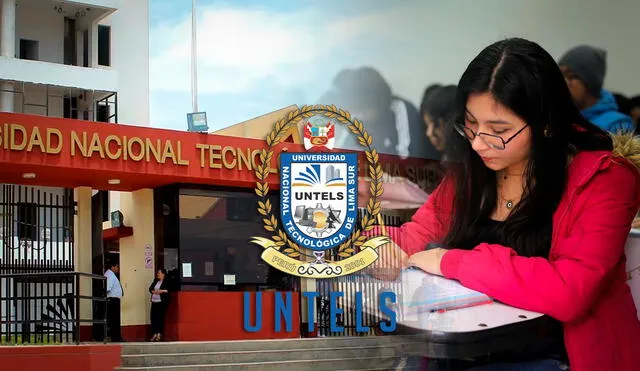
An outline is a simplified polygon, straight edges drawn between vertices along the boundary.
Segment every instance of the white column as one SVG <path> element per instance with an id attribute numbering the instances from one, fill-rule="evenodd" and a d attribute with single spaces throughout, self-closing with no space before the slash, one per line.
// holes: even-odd
<path id="1" fill-rule="evenodd" d="M 4 57 L 15 57 L 15 29 L 16 7 L 16 0 L 2 0 L 2 12 L 0 22 L 0 54 Z"/>
<path id="2" fill-rule="evenodd" d="M 1 0 L 2 2 L 0 25 L 0 55 L 4 57 L 15 58 L 15 24 L 16 0 Z M 0 112 L 14 112 L 14 102 L 13 83 L 7 82 L 3 82 L 0 86 Z"/>
<path id="3" fill-rule="evenodd" d="M 13 93 L 14 88 L 14 84 L 11 82 L 0 82 L 0 112 L 14 112 L 14 103 L 15 93 Z"/>

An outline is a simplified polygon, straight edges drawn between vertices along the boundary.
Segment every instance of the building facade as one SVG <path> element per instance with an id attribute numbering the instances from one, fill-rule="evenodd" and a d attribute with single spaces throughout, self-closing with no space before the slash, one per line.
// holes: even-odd
<path id="1" fill-rule="evenodd" d="M 150 303 L 148 289 L 157 269 L 167 269 L 176 287 L 168 317 L 167 338 L 179 340 L 214 340 L 300 336 L 301 322 L 312 321 L 296 295 L 296 323 L 292 333 L 273 333 L 273 295 L 264 305 L 264 330 L 250 334 L 242 329 L 243 291 L 263 291 L 268 299 L 272 290 L 317 291 L 314 281 L 300 282 L 269 267 L 260 258 L 260 247 L 249 243 L 249 236 L 265 233 L 255 207 L 255 168 L 264 139 L 276 121 L 297 107 L 291 106 L 211 134 L 155 129 L 149 127 L 148 1 L 110 0 L 60 1 L 50 0 L 2 0 L 0 27 L 0 214 L 0 301 L 3 335 L 37 336 L 58 331 L 76 339 L 92 340 L 100 335 L 89 321 L 103 318 L 102 308 L 89 300 L 72 301 L 80 295 L 88 297 L 105 295 L 100 282 L 71 273 L 103 275 L 107 260 L 120 262 L 120 279 L 125 293 L 121 307 L 122 334 L 127 341 L 147 339 Z M 437 183 L 436 166 L 417 159 L 398 160 L 392 156 L 380 156 L 386 174 L 406 177 L 431 189 Z M 294 128 L 277 150 L 302 151 L 300 128 Z M 278 183 L 275 162 L 269 180 L 276 198 Z M 71 322 L 80 318 L 88 322 Z"/>
<path id="2" fill-rule="evenodd" d="M 30 115 L 35 119 L 45 117 L 78 120 L 80 127 L 102 122 L 106 125 L 127 123 L 143 126 L 149 126 L 149 52 L 148 1 L 92 0 L 79 1 L 33 0 L 2 0 L 0 10 L 0 112 Z M 120 192 L 112 190 L 110 183 L 118 183 L 116 178 L 81 189 L 70 184 L 54 184 L 44 188 L 38 180 L 44 174 L 23 170 L 19 177 L 8 183 L 8 174 L 2 174 L 0 203 L 0 274 L 53 271 L 63 272 L 76 271 L 99 274 L 104 272 L 103 244 L 83 229 L 79 199 L 85 198 L 95 207 L 87 209 L 98 222 L 108 221 L 109 211 L 122 209 Z M 3 278 L 1 282 L 3 295 L 18 290 L 33 296 L 46 296 L 48 290 L 57 295 L 63 295 L 74 286 L 68 282 L 19 284 Z M 47 308 L 50 301 L 35 301 L 26 307 L 4 300 L 1 304 L 3 324 L 11 318 L 15 320 L 38 313 L 49 315 Z M 91 306 L 83 305 L 84 315 L 92 318 Z M 4 143 L 8 143 L 11 130 L 3 132 Z M 91 255 L 83 259 L 77 249 L 83 249 Z M 45 141 L 56 135 L 42 133 Z"/>
<path id="3" fill-rule="evenodd" d="M 92 0 L 83 1 L 29 0 L 2 0 L 2 16 L 0 20 L 0 112 L 11 112 L 112 123 L 126 123 L 142 126 L 149 126 L 149 52 L 148 1 Z M 108 209 L 114 210 L 119 208 L 119 193 L 111 193 Z"/>

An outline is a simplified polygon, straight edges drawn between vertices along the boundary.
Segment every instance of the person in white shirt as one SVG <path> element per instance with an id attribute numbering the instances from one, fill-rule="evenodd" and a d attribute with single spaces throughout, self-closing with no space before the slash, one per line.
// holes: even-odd
<path id="1" fill-rule="evenodd" d="M 107 289 L 106 287 L 107 307 L 107 320 L 108 332 L 112 342 L 123 342 L 121 334 L 121 299 L 124 294 L 122 286 L 117 276 L 119 272 L 119 265 L 116 263 L 109 263 L 107 266 L 108 268 L 104 275 L 106 278 Z"/>

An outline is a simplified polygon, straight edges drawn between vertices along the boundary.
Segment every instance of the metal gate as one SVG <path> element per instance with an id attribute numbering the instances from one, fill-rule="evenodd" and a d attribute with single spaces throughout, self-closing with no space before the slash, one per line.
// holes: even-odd
<path id="1" fill-rule="evenodd" d="M 74 256 L 73 231 L 75 208 L 72 189 L 58 188 L 39 188 L 20 185 L 2 184 L 0 198 L 0 273 L 27 273 L 73 271 L 74 267 Z"/>
<path id="2" fill-rule="evenodd" d="M 74 330 L 71 325 L 62 326 L 60 321 L 73 314 L 68 308 L 68 298 L 74 296 L 76 288 L 74 277 L 70 275 L 52 277 L 54 273 L 74 272 L 74 253 L 73 232 L 75 205 L 72 189 L 35 187 L 21 185 L 3 184 L 0 187 L 0 277 L 0 302 L 2 342 L 34 342 L 31 338 L 34 334 L 63 333 L 72 334 Z"/>
<path id="3" fill-rule="evenodd" d="M 393 282 L 383 282 L 363 273 L 361 273 L 330 279 L 317 279 L 316 284 L 320 294 L 316 302 L 316 322 L 318 326 L 318 336 L 359 336 L 376 335 L 379 325 L 379 319 L 383 317 L 377 305 L 378 301 L 378 292 L 389 291 L 396 293 L 400 292 L 400 284 Z M 343 312 L 337 316 L 337 325 L 345 328 L 343 332 L 332 332 L 330 320 L 330 292 L 337 291 L 344 293 L 343 297 L 336 298 L 337 306 Z M 369 327 L 369 333 L 356 332 L 356 322 L 355 299 L 357 291 L 361 293 L 365 306 L 376 309 L 367 311 L 363 316 L 361 325 Z M 396 227 L 401 225 L 403 220 L 398 216 L 382 215 L 384 226 Z M 336 249 L 327 252 L 330 260 L 342 260 L 338 257 Z M 366 210 L 361 208 L 358 213 L 358 221 L 362 218 Z M 373 306 L 365 304 L 374 302 Z"/>

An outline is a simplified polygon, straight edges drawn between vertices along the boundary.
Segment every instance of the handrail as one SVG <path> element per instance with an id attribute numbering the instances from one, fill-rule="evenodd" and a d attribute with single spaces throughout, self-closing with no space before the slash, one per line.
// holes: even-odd
<path id="1" fill-rule="evenodd" d="M 81 317 L 80 304 L 82 300 L 89 300 L 95 311 L 97 303 L 107 303 L 106 294 L 99 296 L 93 296 L 94 284 L 97 280 L 102 287 L 102 292 L 106 292 L 106 276 L 71 271 L 67 272 L 0 273 L 0 279 L 4 279 L 0 293 L 7 296 L 0 296 L 0 308 L 4 312 L 0 322 L 0 343 L 49 343 L 52 337 L 54 342 L 68 343 L 71 335 L 75 344 L 80 344 L 80 324 L 87 323 L 94 325 L 101 325 L 104 336 L 103 341 L 106 341 L 107 326 L 106 315 L 106 305 L 103 305 L 105 311 L 103 319 L 89 319 Z M 90 290 L 91 294 L 81 294 L 81 284 L 82 278 L 91 278 Z M 45 279 L 67 278 L 70 280 L 47 282 Z"/>
<path id="2" fill-rule="evenodd" d="M 18 273 L 0 274 L 0 278 L 13 278 L 17 277 L 38 276 L 78 276 L 97 279 L 102 280 L 106 280 L 105 276 L 87 273 L 83 272 L 70 271 L 68 272 L 45 272 L 23 273 Z M 11 269 L 10 267 L 6 269 Z"/>

